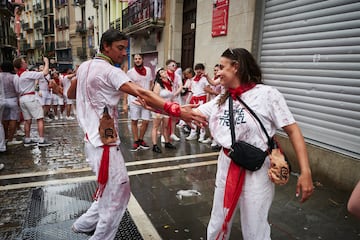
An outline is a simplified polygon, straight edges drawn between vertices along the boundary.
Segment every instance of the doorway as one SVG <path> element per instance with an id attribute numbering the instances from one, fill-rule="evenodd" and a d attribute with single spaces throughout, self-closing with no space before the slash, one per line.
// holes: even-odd
<path id="1" fill-rule="evenodd" d="M 195 39 L 196 25 L 196 14 L 197 0 L 184 0 L 183 7 L 183 17 L 182 40 L 182 44 L 181 65 L 182 69 L 189 67 L 193 68 L 194 64 Z"/>

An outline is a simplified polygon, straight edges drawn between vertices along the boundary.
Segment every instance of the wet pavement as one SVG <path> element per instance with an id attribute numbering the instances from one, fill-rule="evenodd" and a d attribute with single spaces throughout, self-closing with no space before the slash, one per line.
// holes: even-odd
<path id="1" fill-rule="evenodd" d="M 90 206 L 92 194 L 96 187 L 95 178 L 84 158 L 83 147 L 83 134 L 76 121 L 60 120 L 46 123 L 45 135 L 53 145 L 45 148 L 14 146 L 8 147 L 8 151 L 0 154 L 0 162 L 5 164 L 5 168 L 0 173 L 0 239 L 87 239 L 91 236 L 83 234 L 75 234 L 70 229 L 71 224 Z M 132 188 L 132 197 L 119 229 L 116 239 L 206 239 L 206 228 L 210 215 L 215 181 L 217 152 L 212 150 L 210 145 L 185 140 L 185 133 L 177 132 L 182 141 L 174 143 L 176 150 L 165 149 L 162 144 L 163 154 L 153 153 L 151 149 L 131 152 L 132 140 L 129 120 L 126 115 L 121 115 L 119 123 L 123 154 L 126 161 Z M 300 204 L 295 196 L 296 174 L 293 174 L 288 185 L 276 188 L 276 195 L 269 215 L 272 231 L 272 239 L 326 239 L 333 240 L 344 239 L 348 240 L 360 239 L 360 221 L 349 215 L 345 209 L 350 192 L 339 190 L 334 186 L 318 182 L 314 175 L 315 191 L 308 203 Z M 238 211 L 235 217 L 230 240 L 242 239 Z M 150 143 L 150 125 L 144 141 Z"/>

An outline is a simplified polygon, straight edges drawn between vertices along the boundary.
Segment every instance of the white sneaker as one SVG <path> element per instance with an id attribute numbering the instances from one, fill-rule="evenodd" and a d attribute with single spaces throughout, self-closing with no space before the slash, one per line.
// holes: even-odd
<path id="1" fill-rule="evenodd" d="M 187 138 L 186 136 L 186 140 L 191 141 L 192 140 L 196 140 L 197 139 L 197 135 L 196 134 L 192 135 L 190 134 Z"/>
<path id="2" fill-rule="evenodd" d="M 170 135 L 170 139 L 171 139 L 175 141 L 180 141 L 180 138 L 175 135 L 176 134 L 172 134 Z"/>
<path id="3" fill-rule="evenodd" d="M 13 141 L 8 141 L 7 144 L 9 146 L 14 145 L 21 144 L 24 142 L 22 141 L 19 140 L 19 141 L 15 139 L 11 140 Z"/>
<path id="4" fill-rule="evenodd" d="M 217 146 L 217 144 L 215 140 L 212 140 L 211 147 L 213 147 Z"/>
<path id="5" fill-rule="evenodd" d="M 59 119 L 63 120 L 62 119 L 64 118 L 62 114 L 60 112 Z"/>
<path id="6" fill-rule="evenodd" d="M 66 120 L 74 120 L 75 118 L 71 116 L 66 116 Z"/>
<path id="7" fill-rule="evenodd" d="M 0 164 L 0 170 L 2 170 L 3 169 L 5 165 L 1 163 Z"/>
<path id="8" fill-rule="evenodd" d="M 58 116 L 54 116 L 54 120 L 58 120 L 59 119 Z"/>
<path id="9" fill-rule="evenodd" d="M 202 141 L 199 140 L 199 142 L 206 144 L 210 143 L 211 142 L 213 141 L 209 138 L 208 138 Z"/>
<path id="10" fill-rule="evenodd" d="M 161 135 L 161 143 L 165 143 L 165 139 L 163 135 Z"/>
<path id="11" fill-rule="evenodd" d="M 45 117 L 44 120 L 46 122 L 51 122 L 53 120 L 51 118 L 47 117 Z"/>
<path id="12" fill-rule="evenodd" d="M 17 129 L 16 135 L 19 136 L 25 136 L 25 134 L 23 130 L 19 129 L 18 131 Z"/>

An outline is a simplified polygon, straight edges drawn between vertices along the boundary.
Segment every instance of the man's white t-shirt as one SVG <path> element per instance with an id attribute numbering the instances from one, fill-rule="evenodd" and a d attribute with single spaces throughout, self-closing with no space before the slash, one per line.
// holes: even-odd
<path id="1" fill-rule="evenodd" d="M 192 96 L 193 96 L 197 97 L 202 96 L 207 94 L 204 89 L 209 84 L 206 78 L 205 77 L 201 77 L 199 81 L 195 81 L 193 77 L 191 81 L 191 86 Z"/>
<path id="2" fill-rule="evenodd" d="M 43 72 L 30 71 L 26 71 L 22 73 L 20 77 L 16 74 L 14 80 L 14 82 L 18 84 L 18 88 L 17 90 L 20 96 L 20 101 L 25 102 L 33 101 L 35 98 L 35 94 L 26 95 L 22 95 L 25 94 L 35 92 L 35 80 L 42 78 L 44 78 Z"/>
<path id="3" fill-rule="evenodd" d="M 80 125 L 86 135 L 88 140 L 93 146 L 98 147 L 103 145 L 100 138 L 99 131 L 99 121 L 104 111 L 104 107 L 107 106 L 110 116 L 114 118 L 114 124 L 118 134 L 118 138 L 117 143 L 120 143 L 117 119 L 117 105 L 120 99 L 121 93 L 119 90 L 122 85 L 130 80 L 126 74 L 120 69 L 101 59 L 94 59 L 82 63 L 78 69 L 77 74 L 77 90 L 76 94 L 77 98 L 77 118 Z"/>
<path id="4" fill-rule="evenodd" d="M 152 79 L 153 81 L 151 70 L 149 67 L 144 66 L 146 70 L 146 74 L 145 76 L 141 75 L 136 71 L 134 67 L 129 70 L 128 69 L 127 75 L 131 80 L 133 82 L 145 89 L 150 90 L 150 86 Z M 136 100 L 136 97 L 132 96 L 133 95 L 128 95 L 128 102 L 129 104 Z"/>
<path id="5" fill-rule="evenodd" d="M 256 114 L 262 122 L 269 136 L 272 137 L 276 132 L 276 130 L 288 125 L 295 123 L 295 121 L 288 107 L 282 94 L 275 88 L 261 84 L 258 84 L 252 89 L 242 94 L 241 98 Z M 225 148 L 230 148 L 232 144 L 229 117 L 229 99 L 222 105 L 218 107 L 218 101 L 222 94 L 220 94 L 214 99 L 198 107 L 199 110 L 208 117 L 210 131 L 215 141 Z M 248 110 L 237 100 L 233 102 L 235 135 L 236 142 L 241 140 L 253 145 L 265 151 L 267 148 L 267 138 L 260 126 L 258 122 Z"/>

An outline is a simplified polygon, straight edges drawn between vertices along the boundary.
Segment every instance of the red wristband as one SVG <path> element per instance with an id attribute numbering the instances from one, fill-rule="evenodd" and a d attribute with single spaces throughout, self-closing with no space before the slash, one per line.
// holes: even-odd
<path id="1" fill-rule="evenodd" d="M 165 102 L 164 106 L 164 110 L 168 115 L 176 117 L 180 117 L 181 113 L 181 109 L 179 104 L 174 102 Z"/>

